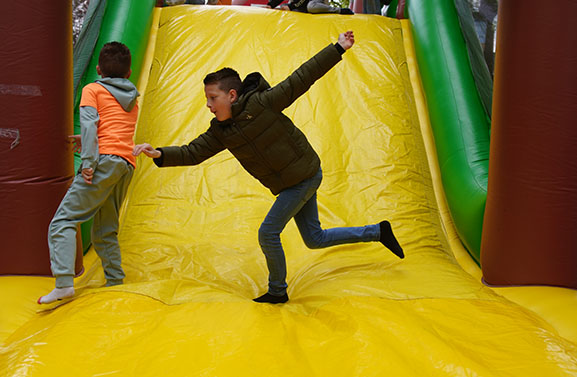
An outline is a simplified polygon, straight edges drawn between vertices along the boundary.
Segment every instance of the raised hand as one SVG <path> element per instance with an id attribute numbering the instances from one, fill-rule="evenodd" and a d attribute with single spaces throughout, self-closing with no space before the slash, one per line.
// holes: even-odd
<path id="1" fill-rule="evenodd" d="M 339 34 L 338 42 L 341 47 L 346 50 L 350 49 L 353 45 L 355 41 L 353 31 L 345 31 L 347 32 Z"/>

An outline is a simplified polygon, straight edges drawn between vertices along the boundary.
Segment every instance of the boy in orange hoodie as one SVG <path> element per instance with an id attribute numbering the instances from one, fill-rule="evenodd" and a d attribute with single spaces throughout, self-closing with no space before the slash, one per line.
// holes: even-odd
<path id="1" fill-rule="evenodd" d="M 37 299 L 39 304 L 46 304 L 73 296 L 75 292 L 73 287 L 77 225 L 93 218 L 92 235 L 92 243 L 102 262 L 107 286 L 122 284 L 125 275 L 121 266 L 121 257 L 117 236 L 119 211 L 123 201 L 135 167 L 135 158 L 132 154 L 134 145 L 133 138 L 138 112 L 137 98 L 139 94 L 134 85 L 128 79 L 131 73 L 131 52 L 123 43 L 111 42 L 104 45 L 100 53 L 97 71 L 102 78 L 83 87 L 80 108 L 81 140 L 77 139 L 81 146 L 82 166 L 56 212 L 49 226 L 48 239 L 52 272 L 56 279 L 56 288 L 48 294 Z"/>

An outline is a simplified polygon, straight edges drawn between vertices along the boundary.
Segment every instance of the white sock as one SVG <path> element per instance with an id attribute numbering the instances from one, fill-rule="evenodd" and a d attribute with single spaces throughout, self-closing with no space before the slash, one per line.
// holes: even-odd
<path id="1" fill-rule="evenodd" d="M 63 288 L 56 288 L 47 295 L 46 296 L 42 296 L 37 300 L 38 304 L 48 304 L 61 299 L 72 297 L 75 293 L 74 287 L 67 287 Z"/>

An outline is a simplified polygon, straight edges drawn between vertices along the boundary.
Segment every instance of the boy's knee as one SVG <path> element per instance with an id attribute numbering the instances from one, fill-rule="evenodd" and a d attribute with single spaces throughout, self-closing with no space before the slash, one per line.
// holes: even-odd
<path id="1" fill-rule="evenodd" d="M 266 227 L 264 224 L 260 226 L 258 232 L 258 236 L 259 244 L 262 245 L 266 242 L 268 238 L 270 233 L 269 232 L 266 228 Z"/>
<path id="2" fill-rule="evenodd" d="M 258 232 L 258 236 L 259 244 L 262 246 L 267 246 L 271 244 L 272 243 L 274 243 L 275 239 L 279 239 L 280 241 L 280 233 L 276 232 L 269 226 L 265 224 L 261 224 L 261 225 Z"/>
<path id="3" fill-rule="evenodd" d="M 314 238 L 307 238 L 302 240 L 304 241 L 304 242 L 308 249 L 317 249 L 322 248 L 321 241 L 320 239 Z"/>
<path id="4" fill-rule="evenodd" d="M 307 248 L 312 249 L 317 249 L 324 248 L 324 236 L 322 230 L 312 229 L 306 230 L 308 229 L 299 229 L 302 239 Z"/>
<path id="5" fill-rule="evenodd" d="M 48 229 L 49 234 L 53 234 L 56 230 L 58 222 L 59 221 L 55 221 L 53 218 L 49 224 Z"/>
<path id="6" fill-rule="evenodd" d="M 49 225 L 48 230 L 49 228 L 49 234 L 53 234 L 52 235 L 60 233 L 64 230 L 68 228 L 72 228 L 75 226 L 71 224 L 70 223 L 70 222 L 63 218 L 53 218 Z"/>
<path id="7" fill-rule="evenodd" d="M 311 5 L 309 4 L 307 7 L 307 12 L 311 14 L 313 14 L 322 13 L 322 9 L 321 11 L 317 6 Z"/>
<path id="8" fill-rule="evenodd" d="M 338 13 L 339 9 L 340 8 L 334 7 L 333 7 L 321 1 L 312 1 L 307 4 L 307 9 L 308 13 L 314 14 L 325 13 Z"/>

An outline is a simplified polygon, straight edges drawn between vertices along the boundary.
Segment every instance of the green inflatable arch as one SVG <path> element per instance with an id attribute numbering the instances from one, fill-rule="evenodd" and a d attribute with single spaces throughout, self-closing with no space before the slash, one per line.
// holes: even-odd
<path id="1" fill-rule="evenodd" d="M 480 263 L 480 252 L 482 228 L 487 192 L 488 168 L 490 136 L 490 101 L 483 102 L 474 76 L 472 63 L 457 11 L 458 0 L 405 0 L 404 16 L 410 18 L 415 44 L 415 49 L 432 126 L 445 193 L 452 217 L 462 242 L 476 261 Z M 388 16 L 397 17 L 397 1 L 395 0 L 388 10 Z"/>

